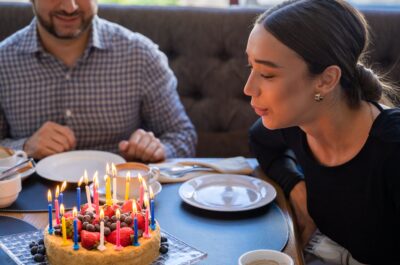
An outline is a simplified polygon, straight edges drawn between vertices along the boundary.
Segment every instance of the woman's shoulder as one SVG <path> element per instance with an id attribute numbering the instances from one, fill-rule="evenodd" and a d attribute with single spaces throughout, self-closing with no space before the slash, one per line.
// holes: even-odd
<path id="1" fill-rule="evenodd" d="M 382 109 L 380 113 L 374 122 L 370 132 L 370 136 L 375 137 L 385 142 L 396 142 L 400 143 L 400 108 L 392 108 L 390 109 Z"/>

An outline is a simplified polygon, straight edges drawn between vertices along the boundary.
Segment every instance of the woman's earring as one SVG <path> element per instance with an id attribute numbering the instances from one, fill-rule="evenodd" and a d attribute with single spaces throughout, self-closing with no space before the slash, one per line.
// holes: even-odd
<path id="1" fill-rule="evenodd" d="M 323 100 L 324 97 L 319 93 L 316 93 L 314 97 L 315 101 L 319 102 Z"/>

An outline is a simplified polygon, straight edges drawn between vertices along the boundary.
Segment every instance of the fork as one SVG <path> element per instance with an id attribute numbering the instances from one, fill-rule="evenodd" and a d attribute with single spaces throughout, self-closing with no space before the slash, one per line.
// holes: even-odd
<path id="1" fill-rule="evenodd" d="M 167 174 L 169 177 L 174 178 L 179 178 L 183 176 L 188 173 L 198 171 L 215 171 L 213 168 L 205 167 L 197 165 L 192 165 L 194 166 L 180 166 L 168 168 L 167 167 L 163 168 L 159 168 L 160 171 Z"/>

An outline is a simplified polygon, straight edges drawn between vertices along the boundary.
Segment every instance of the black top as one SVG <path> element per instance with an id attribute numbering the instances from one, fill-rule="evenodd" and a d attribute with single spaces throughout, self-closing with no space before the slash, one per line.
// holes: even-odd
<path id="1" fill-rule="evenodd" d="M 275 130 L 267 130 L 259 119 L 250 130 L 250 144 L 263 170 L 282 187 L 287 197 L 294 185 L 304 178 L 307 190 L 307 202 L 309 212 L 320 231 L 339 244 L 348 249 L 355 259 L 363 263 L 372 264 L 400 264 L 400 175 L 397 163 L 400 163 L 400 109 L 391 109 L 383 110 L 379 105 L 375 104 L 381 111 L 373 124 L 366 143 L 355 157 L 342 165 L 330 167 L 321 165 L 313 156 L 307 142 L 305 133 L 298 127 Z M 352 130 L 357 128 L 348 128 Z"/>

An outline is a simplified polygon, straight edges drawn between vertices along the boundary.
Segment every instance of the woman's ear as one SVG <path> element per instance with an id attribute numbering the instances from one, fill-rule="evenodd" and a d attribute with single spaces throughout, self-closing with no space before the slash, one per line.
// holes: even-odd
<path id="1" fill-rule="evenodd" d="M 325 95 L 332 91 L 338 84 L 340 82 L 341 74 L 341 69 L 336 65 L 332 65 L 330 66 L 329 66 L 319 75 L 317 84 L 316 88 L 317 92 L 323 94 L 321 95 Z"/>

